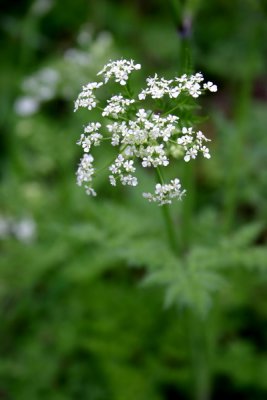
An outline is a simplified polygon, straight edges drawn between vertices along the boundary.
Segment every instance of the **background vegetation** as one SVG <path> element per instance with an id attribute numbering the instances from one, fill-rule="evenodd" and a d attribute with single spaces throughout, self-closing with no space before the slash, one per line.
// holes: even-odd
<path id="1" fill-rule="evenodd" d="M 0 210 L 0 398 L 4 400 L 59 400 L 72 399 L 95 400 L 221 400 L 263 400 L 267 398 L 267 225 L 267 135 L 267 75 L 267 3 L 263 0 L 172 1 L 154 0 L 99 0 L 95 1 L 23 0 L 14 2 L 2 1 L 1 11 L 0 120 L 1 131 Z M 177 230 L 183 238 L 184 250 L 177 259 L 169 250 L 160 208 L 147 203 L 141 197 L 142 188 L 115 190 L 107 186 L 104 174 L 97 182 L 98 198 L 91 200 L 75 183 L 75 170 L 81 154 L 76 144 L 87 113 L 73 113 L 73 103 L 83 83 L 90 81 L 108 59 L 131 57 L 142 64 L 145 75 L 157 72 L 169 76 L 182 71 L 185 38 L 189 41 L 194 69 L 219 85 L 219 93 L 202 100 L 203 112 L 210 117 L 201 124 L 206 135 L 212 139 L 212 160 L 198 160 L 190 167 L 177 164 L 183 185 L 188 189 L 188 194 L 182 203 L 173 206 L 172 211 Z M 143 173 L 144 188 L 153 177 Z M 188 320 L 187 309 L 194 313 L 195 320 Z M 101 152 L 97 156 L 104 161 L 110 156 Z"/>

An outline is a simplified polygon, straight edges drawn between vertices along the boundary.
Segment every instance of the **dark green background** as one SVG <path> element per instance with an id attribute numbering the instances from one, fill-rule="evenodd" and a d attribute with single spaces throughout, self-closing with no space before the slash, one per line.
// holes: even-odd
<path id="1" fill-rule="evenodd" d="M 40 13 L 34 1 L 1 1 L 0 126 L 0 221 L 8 221 L 9 230 L 0 237 L 0 400 L 176 400 L 199 399 L 193 389 L 189 336 L 203 325 L 207 347 L 203 362 L 209 364 L 211 373 L 211 393 L 204 400 L 263 400 L 267 398 L 267 251 L 267 201 L 267 4 L 264 0 L 164 1 L 53 0 L 48 10 Z M 111 189 L 103 175 L 96 183 L 97 201 L 88 198 L 75 183 L 75 170 L 81 154 L 76 144 L 87 113 L 73 113 L 73 104 L 82 84 L 94 79 L 95 74 L 109 58 L 133 58 L 143 66 L 139 83 L 149 74 L 157 73 L 172 76 L 182 71 L 184 63 L 183 52 L 186 14 L 192 19 L 192 29 L 188 38 L 193 68 L 218 85 L 218 92 L 200 100 L 203 115 L 209 116 L 202 124 L 203 131 L 211 140 L 212 159 L 193 162 L 189 180 L 186 166 L 180 161 L 177 165 L 178 175 L 189 192 L 182 204 L 174 205 L 172 210 L 176 227 L 186 239 L 187 250 L 176 262 L 169 253 L 160 208 L 146 204 L 141 195 L 153 177 L 141 171 L 143 184 L 134 190 Z M 41 101 L 39 112 L 26 116 L 16 114 L 14 106 L 19 97 L 29 94 L 23 85 L 26 77 L 37 74 L 44 68 L 56 69 L 60 77 L 59 84 L 49 100 Z M 24 218 L 31 218 L 36 224 L 36 234 L 31 241 L 20 240 L 14 227 Z M 90 58 L 80 66 L 65 55 L 71 48 Z M 196 313 L 201 325 L 188 326 L 186 312 L 188 306 Z M 110 156 L 107 150 L 96 153 L 103 164 Z M 184 214 L 189 216 L 190 229 L 186 233 L 182 224 Z M 171 306 L 164 309 L 164 298 L 168 300 Z M 170 269 L 177 261 L 177 272 Z"/>

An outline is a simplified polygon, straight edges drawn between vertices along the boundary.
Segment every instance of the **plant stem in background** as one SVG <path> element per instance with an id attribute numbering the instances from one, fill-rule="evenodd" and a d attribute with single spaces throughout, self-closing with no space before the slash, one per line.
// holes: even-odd
<path id="1" fill-rule="evenodd" d="M 172 0 L 173 8 L 178 12 L 178 8 L 173 5 L 180 3 L 180 14 L 177 13 L 177 21 L 180 19 L 178 29 L 180 40 L 180 65 L 181 73 L 189 73 L 192 69 L 192 45 L 191 40 L 192 30 L 193 10 L 189 9 L 189 1 L 183 3 L 180 1 Z M 182 202 L 181 227 L 181 247 L 182 253 L 186 253 L 186 252 L 190 245 L 190 241 L 195 200 L 195 175 L 192 163 L 183 166 L 183 184 L 187 191 L 186 201 Z"/>
<path id="2" fill-rule="evenodd" d="M 209 337 L 207 333 L 208 325 L 207 320 L 195 314 L 193 310 L 188 309 L 185 312 L 187 320 L 188 335 L 190 351 L 191 361 L 191 365 L 193 376 L 193 396 L 194 400 L 206 400 L 210 399 L 211 391 L 211 378 L 210 355 L 210 348 Z"/>
<path id="3" fill-rule="evenodd" d="M 209 337 L 207 334 L 208 325 L 207 320 L 196 314 L 193 310 L 188 308 L 184 312 L 186 320 L 187 334 L 189 341 L 192 377 L 193 391 L 193 400 L 209 400 L 211 392 L 211 382 L 212 374 L 209 357 L 210 349 Z M 173 222 L 171 218 L 170 209 L 169 205 L 165 205 L 161 207 L 162 209 L 170 246 L 173 251 L 176 254 L 180 252 L 179 242 L 177 238 Z M 162 179 L 159 171 L 157 170 L 160 181 L 162 181 Z M 190 215 L 189 213 L 186 215 L 187 219 Z M 191 210 L 190 206 L 187 210 Z M 189 235 L 188 239 L 190 239 Z"/>
<path id="4" fill-rule="evenodd" d="M 211 384 L 212 380 L 211 371 L 208 353 L 209 345 L 207 333 L 208 325 L 208 321 L 195 314 L 194 311 L 188 308 L 185 312 L 186 319 L 187 333 L 189 339 L 192 379 L 193 388 L 191 397 L 195 400 L 209 400 L 211 393 Z M 164 206 L 163 214 L 165 219 L 166 228 L 170 242 L 172 248 L 180 250 L 180 257 L 185 257 L 187 252 L 190 248 L 191 244 L 193 221 L 195 202 L 195 171 L 193 163 L 184 165 L 183 174 L 183 185 L 186 189 L 188 194 L 182 204 L 181 211 L 181 221 L 179 246 L 174 247 L 173 243 L 178 241 L 177 237 L 174 237 L 175 233 L 174 229 L 170 230 L 170 214 L 166 210 L 169 206 Z M 192 70 L 192 45 L 191 40 L 193 15 L 195 11 L 193 2 L 187 1 L 183 2 L 175 0 L 170 0 L 170 5 L 173 11 L 176 25 L 180 40 L 180 48 L 179 57 L 181 73 L 190 73 Z"/>

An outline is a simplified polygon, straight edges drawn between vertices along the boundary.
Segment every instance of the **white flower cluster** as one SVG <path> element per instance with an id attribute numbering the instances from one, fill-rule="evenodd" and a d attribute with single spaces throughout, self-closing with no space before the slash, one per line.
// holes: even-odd
<path id="1" fill-rule="evenodd" d="M 86 108 L 90 110 L 96 107 L 97 102 L 96 97 L 94 93 L 94 90 L 98 88 L 104 84 L 102 82 L 96 83 L 98 82 L 91 82 L 84 86 L 83 85 L 82 91 L 75 102 L 74 111 L 76 111 L 80 107 Z"/>
<path id="2" fill-rule="evenodd" d="M 81 135 L 80 140 L 76 144 L 81 145 L 85 153 L 89 152 L 92 145 L 96 146 L 100 145 L 100 142 L 103 137 L 98 131 L 101 126 L 101 124 L 97 122 L 98 123 L 89 123 L 84 129 L 84 134 Z M 89 133 L 89 136 L 84 135 Z"/>
<path id="3" fill-rule="evenodd" d="M 119 60 L 111 62 L 110 62 L 104 66 L 104 68 L 96 75 L 104 75 L 104 80 L 106 84 L 112 77 L 114 77 L 116 82 L 117 82 L 121 85 L 126 85 L 127 82 L 130 74 L 132 71 L 141 69 L 141 65 L 139 64 L 135 64 L 133 60 L 129 60 L 121 59 L 123 60 Z"/>
<path id="4" fill-rule="evenodd" d="M 143 193 L 143 197 L 147 199 L 150 202 L 156 202 L 160 204 L 158 205 L 171 204 L 172 200 L 172 199 L 176 198 L 180 200 L 185 193 L 185 190 L 181 190 L 181 186 L 180 181 L 178 178 L 174 178 L 176 179 L 171 180 L 169 184 L 159 184 L 161 183 L 156 184 L 155 188 L 155 192 L 154 194 L 148 193 Z"/>
<path id="5" fill-rule="evenodd" d="M 22 242 L 30 244 L 36 239 L 37 233 L 37 229 L 36 222 L 31 217 L 27 217 L 17 220 L 12 217 L 5 217 L 0 215 L 0 241 L 5 239 L 9 239 L 13 237 Z"/>
<path id="6" fill-rule="evenodd" d="M 134 119 L 127 121 L 117 122 L 107 125 L 107 129 L 111 134 L 111 141 L 113 145 L 119 145 L 119 144 L 131 146 L 134 155 L 142 158 L 147 155 L 149 156 L 158 145 L 162 141 L 162 148 L 164 143 L 167 144 L 168 141 L 177 129 L 176 122 L 180 119 L 172 114 L 165 117 L 161 117 L 157 114 L 145 111 L 144 109 L 140 109 L 136 114 Z M 161 165 L 161 163 L 153 164 L 153 166 Z M 150 149 L 147 154 L 146 149 Z"/>
<path id="7" fill-rule="evenodd" d="M 91 183 L 93 176 L 95 172 L 93 165 L 94 157 L 90 154 L 84 154 L 80 161 L 77 172 L 77 184 L 80 186 L 85 182 L 86 193 L 93 196 L 97 196 L 95 191 L 92 187 L 87 185 L 87 183 Z"/>
<path id="8" fill-rule="evenodd" d="M 116 178 L 119 178 L 121 183 L 124 185 L 136 186 L 138 183 L 138 179 L 130 173 L 134 173 L 136 169 L 134 165 L 134 161 L 131 159 L 126 159 L 124 155 L 120 154 L 119 154 L 115 161 L 109 168 L 112 174 L 109 177 L 111 185 L 116 186 Z"/>
<path id="9" fill-rule="evenodd" d="M 199 152 L 206 158 L 210 158 L 209 149 L 204 145 L 209 141 L 201 131 L 194 131 L 193 127 L 185 127 L 182 120 L 171 112 L 180 106 L 175 99 L 183 92 L 184 96 L 196 98 L 206 90 L 214 92 L 218 89 L 212 82 L 203 83 L 204 79 L 201 72 L 191 76 L 185 75 L 168 80 L 160 78 L 156 75 L 147 79 L 147 87 L 135 96 L 131 95 L 127 86 L 124 94 L 113 95 L 103 106 L 99 107 L 104 122 L 91 122 L 84 128 L 84 132 L 77 143 L 83 148 L 84 154 L 80 162 L 77 173 L 77 184 L 85 186 L 87 194 L 95 196 L 96 192 L 91 185 L 95 170 L 93 163 L 94 159 L 90 152 L 92 146 L 98 146 L 104 140 L 110 142 L 112 146 L 118 147 L 118 154 L 109 167 L 109 179 L 112 186 L 116 186 L 118 182 L 124 185 L 137 186 L 138 182 L 135 163 L 138 159 L 143 168 L 158 168 L 167 167 L 170 163 L 170 157 L 183 157 L 186 162 L 195 158 Z M 97 107 L 97 98 L 94 92 L 113 77 L 120 85 L 125 86 L 132 72 L 141 68 L 140 64 L 136 64 L 131 60 L 118 60 L 120 61 L 109 62 L 97 75 L 103 75 L 103 82 L 95 82 L 87 84 L 83 89 L 75 103 L 75 111 L 80 107 L 84 107 L 90 110 Z M 154 193 L 143 193 L 144 198 L 151 202 L 156 202 L 160 205 L 169 204 L 175 199 L 181 199 L 185 192 L 181 187 L 180 180 L 176 178 L 167 183 L 161 182 L 156 185 Z M 167 104 L 170 111 L 147 109 L 138 106 L 149 96 L 153 99 L 163 98 L 166 94 L 169 98 Z"/>
<path id="10" fill-rule="evenodd" d="M 129 106 L 136 101 L 133 99 L 127 99 L 125 98 L 121 95 L 118 95 L 111 97 L 111 99 L 107 101 L 107 105 L 103 111 L 101 116 L 110 116 L 114 118 L 118 118 L 119 114 L 123 114 L 125 113 L 128 106 Z"/>
<path id="11" fill-rule="evenodd" d="M 199 150 L 200 151 L 202 152 L 204 157 L 208 159 L 211 157 L 208 148 L 202 144 L 204 140 L 204 142 L 211 141 L 200 131 L 198 131 L 195 136 L 197 137 L 192 136 L 196 132 L 194 132 L 192 127 L 187 128 L 183 126 L 182 131 L 183 136 L 182 136 L 177 139 L 177 144 L 182 145 L 183 148 L 185 152 L 184 160 L 187 162 L 191 159 L 195 159 L 198 154 Z"/>
<path id="12" fill-rule="evenodd" d="M 204 83 L 202 88 L 201 84 L 204 80 L 202 73 L 197 73 L 194 75 L 189 76 L 185 74 L 181 76 L 174 79 L 168 80 L 158 77 L 156 73 L 154 77 L 150 77 L 146 79 L 147 85 L 146 89 L 142 90 L 139 96 L 139 100 L 145 100 L 146 96 L 149 95 L 154 99 L 158 99 L 163 97 L 165 94 L 171 98 L 177 98 L 181 92 L 187 93 L 194 98 L 198 98 L 205 89 L 213 92 L 217 92 L 217 86 L 212 83 L 213 82 Z"/>

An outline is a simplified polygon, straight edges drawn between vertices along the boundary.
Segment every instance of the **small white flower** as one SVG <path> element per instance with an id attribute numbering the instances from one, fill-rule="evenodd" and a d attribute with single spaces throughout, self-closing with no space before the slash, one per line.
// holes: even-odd
<path id="1" fill-rule="evenodd" d="M 146 96 L 146 92 L 144 91 L 142 91 L 138 96 L 139 100 L 145 100 Z"/>
<path id="2" fill-rule="evenodd" d="M 85 184 L 86 194 L 89 195 L 90 195 L 94 197 L 96 196 L 96 193 L 94 189 L 93 188 L 86 185 Z"/>
<path id="3" fill-rule="evenodd" d="M 138 120 L 142 121 L 146 120 L 148 116 L 146 111 L 144 110 L 146 109 L 139 109 L 136 115 L 137 119 L 140 119 Z"/>
<path id="4" fill-rule="evenodd" d="M 123 165 L 124 169 L 128 172 L 135 172 L 136 169 L 133 164 L 134 164 L 134 161 L 132 160 L 126 160 Z"/>
<path id="5" fill-rule="evenodd" d="M 113 175 L 110 175 L 109 177 L 110 183 L 112 186 L 116 186 L 116 180 Z"/>
<path id="6" fill-rule="evenodd" d="M 77 144 L 82 146 L 82 147 L 85 152 L 89 152 L 91 147 L 91 142 L 90 138 L 87 137 L 83 134 L 82 134 L 79 141 L 78 140 Z"/>
<path id="7" fill-rule="evenodd" d="M 26 218 L 12 224 L 12 230 L 16 238 L 22 242 L 29 243 L 30 243 L 35 239 L 36 233 L 36 225 L 35 221 L 31 218 Z"/>
<path id="8" fill-rule="evenodd" d="M 40 105 L 39 100 L 33 97 L 27 96 L 22 96 L 24 97 L 20 97 L 15 101 L 14 108 L 15 111 L 18 115 L 23 116 L 29 116 L 35 114 L 39 109 Z"/>
<path id="9" fill-rule="evenodd" d="M 189 144 L 193 142 L 193 137 L 188 135 L 185 135 L 177 139 L 177 143 L 184 146 L 185 147 Z"/>
<path id="10" fill-rule="evenodd" d="M 210 152 L 209 154 L 209 149 L 205 146 L 204 145 L 201 149 L 202 153 L 203 151 L 203 156 L 208 159 L 212 158 L 211 157 Z"/>
<path id="11" fill-rule="evenodd" d="M 209 81 L 210 82 L 205 83 L 203 86 L 203 88 L 209 90 L 211 92 L 217 92 L 217 85 L 216 85 Z"/>
<path id="12" fill-rule="evenodd" d="M 206 138 L 204 134 L 200 131 L 199 130 L 196 134 L 196 137 L 199 143 L 201 143 L 203 141 L 211 141 L 207 138 Z"/>
<path id="13" fill-rule="evenodd" d="M 188 85 L 187 88 L 192 97 L 196 98 L 200 96 L 201 94 L 201 86 L 197 83 L 196 83 L 192 85 Z"/>
<path id="14" fill-rule="evenodd" d="M 122 184 L 125 185 L 133 186 L 137 186 L 138 182 L 137 178 L 129 174 L 130 175 L 121 175 L 120 178 Z"/>
<path id="15" fill-rule="evenodd" d="M 189 159 L 195 159 L 197 157 L 198 151 L 198 146 L 193 145 L 192 147 L 188 149 L 184 158 L 184 161 L 188 162 L 189 161 L 191 160 Z"/>
<path id="16" fill-rule="evenodd" d="M 101 126 L 101 125 L 98 121 L 97 123 L 91 122 L 93 123 L 89 123 L 84 129 L 84 132 L 87 133 L 91 133 L 98 130 Z"/>

